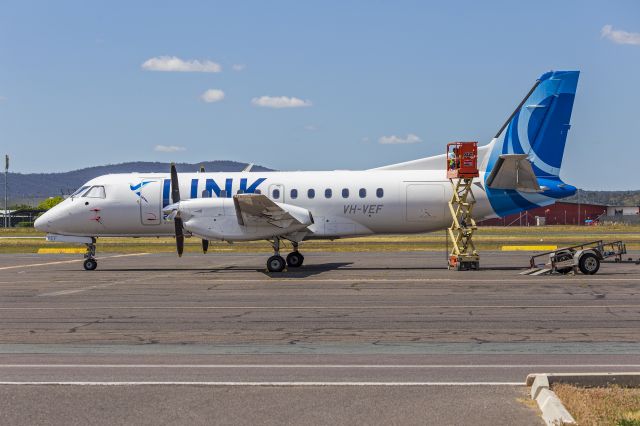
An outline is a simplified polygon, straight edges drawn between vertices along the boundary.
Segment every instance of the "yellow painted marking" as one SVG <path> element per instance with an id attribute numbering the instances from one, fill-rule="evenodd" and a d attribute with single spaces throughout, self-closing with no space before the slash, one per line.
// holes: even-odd
<path id="1" fill-rule="evenodd" d="M 557 245 L 506 245 L 501 247 L 501 251 L 551 251 L 557 249 Z"/>
<path id="2" fill-rule="evenodd" d="M 86 249 L 84 248 L 39 248 L 38 250 L 38 254 L 80 254 L 85 253 Z"/>

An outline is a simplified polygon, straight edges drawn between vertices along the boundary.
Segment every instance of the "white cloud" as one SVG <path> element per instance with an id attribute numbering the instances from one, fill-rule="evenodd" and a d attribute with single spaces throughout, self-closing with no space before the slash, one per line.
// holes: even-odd
<path id="1" fill-rule="evenodd" d="M 246 65 L 244 64 L 233 64 L 232 67 L 233 70 L 236 71 L 243 71 L 246 67 Z"/>
<path id="2" fill-rule="evenodd" d="M 308 107 L 312 105 L 311 101 L 307 100 L 303 100 L 295 97 L 280 96 L 280 97 L 263 96 L 261 97 L 252 98 L 251 103 L 256 106 L 274 108 L 289 108 Z"/>
<path id="3" fill-rule="evenodd" d="M 617 44 L 621 44 L 640 45 L 640 33 L 634 33 L 621 30 L 614 30 L 612 25 L 605 25 L 601 30 L 601 37 L 606 38 L 611 41 Z"/>
<path id="4" fill-rule="evenodd" d="M 167 145 L 156 145 L 153 150 L 157 152 L 170 153 L 184 151 L 186 150 L 186 148 L 181 146 Z"/>
<path id="5" fill-rule="evenodd" d="M 304 129 L 309 131 L 313 132 L 318 130 L 318 127 L 315 125 L 312 124 L 304 126 Z"/>
<path id="6" fill-rule="evenodd" d="M 204 102 L 208 103 L 212 103 L 220 101 L 224 99 L 225 95 L 223 91 L 222 90 L 214 89 L 209 89 L 202 93 L 200 97 Z"/>
<path id="7" fill-rule="evenodd" d="M 209 60 L 205 60 L 201 61 L 197 60 L 183 60 L 174 56 L 159 56 L 148 59 L 141 65 L 143 69 L 150 71 L 181 72 L 202 72 L 217 73 L 221 71 L 222 69 L 220 65 Z"/>
<path id="8" fill-rule="evenodd" d="M 410 133 L 404 138 L 393 135 L 389 136 L 383 136 L 379 138 L 379 144 L 409 144 L 418 143 L 422 141 L 419 137 L 414 134 Z"/>

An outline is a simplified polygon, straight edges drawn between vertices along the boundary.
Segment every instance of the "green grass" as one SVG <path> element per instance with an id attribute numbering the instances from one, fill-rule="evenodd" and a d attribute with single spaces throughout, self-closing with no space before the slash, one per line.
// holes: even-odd
<path id="1" fill-rule="evenodd" d="M 583 227 L 569 226 L 521 227 L 481 227 L 474 236 L 474 240 L 479 250 L 499 250 L 502 245 L 549 245 L 568 246 L 592 240 L 624 240 L 629 250 L 640 250 L 640 226 L 617 226 Z M 353 238 L 331 241 L 325 240 L 304 242 L 304 252 L 325 251 L 342 252 L 359 251 L 444 251 L 445 239 L 445 231 L 439 231 L 433 233 L 409 235 L 390 235 Z M 98 251 L 108 253 L 165 252 L 170 253 L 175 251 L 175 244 L 173 238 L 98 238 Z M 40 247 L 73 247 L 73 244 L 51 243 L 36 238 L 32 239 L 0 239 L 0 253 L 36 253 Z M 213 252 L 270 252 L 270 245 L 264 241 L 247 242 L 230 244 L 212 241 L 209 250 Z M 45 235 L 31 228 L 16 228 L 12 229 L 0 229 L 0 236 L 43 237 Z M 187 238 L 185 244 L 185 252 L 200 252 L 200 240 L 196 238 Z"/>

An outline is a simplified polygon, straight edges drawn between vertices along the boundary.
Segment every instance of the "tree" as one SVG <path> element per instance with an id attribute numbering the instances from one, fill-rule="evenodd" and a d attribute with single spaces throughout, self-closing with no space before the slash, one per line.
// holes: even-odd
<path id="1" fill-rule="evenodd" d="M 50 197 L 47 199 L 41 202 L 37 207 L 39 209 L 44 210 L 48 210 L 55 206 L 65 200 L 64 199 L 64 198 L 60 196 L 55 196 L 57 197 Z"/>

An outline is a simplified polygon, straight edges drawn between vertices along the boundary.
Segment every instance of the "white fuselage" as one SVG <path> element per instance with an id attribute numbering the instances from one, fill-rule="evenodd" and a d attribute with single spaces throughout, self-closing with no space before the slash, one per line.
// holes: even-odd
<path id="1" fill-rule="evenodd" d="M 260 192 L 276 202 L 307 209 L 313 215 L 313 224 L 308 227 L 304 238 L 336 238 L 375 234 L 426 232 L 446 228 L 451 224 L 451 216 L 447 204 L 453 191 L 444 170 L 368 170 L 362 171 L 202 173 L 179 173 L 181 199 L 203 198 L 202 203 L 206 207 L 208 199 L 218 199 L 215 204 L 224 206 L 216 214 L 216 225 L 222 233 L 200 236 L 228 240 L 263 239 L 264 235 L 253 235 L 246 230 L 232 231 L 239 226 L 231 196 L 239 192 Z M 55 234 L 98 237 L 103 236 L 169 236 L 174 234 L 174 225 L 163 216 L 162 209 L 170 203 L 170 174 L 146 173 L 103 175 L 90 181 L 85 186 L 103 186 L 105 191 L 93 191 L 93 197 L 82 194 L 70 197 L 40 218 L 36 224 L 38 229 Z M 496 216 L 481 185 L 474 185 L 473 190 L 477 202 L 473 214 L 477 219 Z"/>

